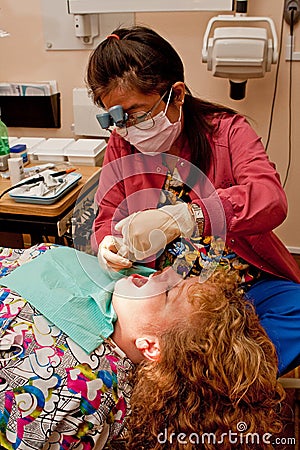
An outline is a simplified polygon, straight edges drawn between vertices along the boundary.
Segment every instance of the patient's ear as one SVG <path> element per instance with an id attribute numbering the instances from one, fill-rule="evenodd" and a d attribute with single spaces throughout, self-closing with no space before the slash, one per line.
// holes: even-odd
<path id="1" fill-rule="evenodd" d="M 159 359 L 160 355 L 160 349 L 159 342 L 157 337 L 144 337 L 140 338 L 137 338 L 135 342 L 136 348 L 142 353 L 143 357 L 147 359 L 152 361 L 156 361 Z"/>

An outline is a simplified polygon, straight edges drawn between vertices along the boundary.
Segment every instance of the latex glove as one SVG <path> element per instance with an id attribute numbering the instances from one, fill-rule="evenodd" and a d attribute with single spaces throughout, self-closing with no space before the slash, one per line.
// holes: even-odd
<path id="1" fill-rule="evenodd" d="M 167 244 L 177 237 L 181 235 L 188 238 L 193 234 L 195 227 L 195 222 L 187 204 L 182 202 L 174 205 L 167 205 L 160 208 L 141 211 L 134 213 L 117 223 L 115 229 L 123 234 L 123 242 L 128 247 L 129 251 L 132 255 L 131 259 L 138 260 L 142 260 L 154 255 L 161 250 L 165 248 Z"/>
<path id="2" fill-rule="evenodd" d="M 111 269 L 118 271 L 132 266 L 132 262 L 125 257 L 128 252 L 126 248 L 122 242 L 116 238 L 110 235 L 104 237 L 99 246 L 98 251 L 98 260 L 101 267 L 105 270 Z"/>

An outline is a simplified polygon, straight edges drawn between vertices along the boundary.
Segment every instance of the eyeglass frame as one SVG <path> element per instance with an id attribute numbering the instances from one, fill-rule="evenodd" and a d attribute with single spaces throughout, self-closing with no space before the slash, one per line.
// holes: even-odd
<path id="1" fill-rule="evenodd" d="M 154 126 L 155 122 L 152 116 L 153 111 L 155 110 L 168 92 L 170 90 L 166 90 L 162 96 L 158 100 L 147 112 L 141 111 L 128 115 L 128 113 L 123 111 L 123 107 L 121 105 L 117 105 L 113 106 L 103 113 L 95 115 L 102 129 L 107 129 L 111 126 L 115 125 L 117 129 L 117 133 L 123 137 L 127 136 L 127 127 L 128 120 L 135 120 L 129 118 L 134 114 L 142 114 L 143 119 L 138 120 L 137 118 L 134 123 L 132 123 L 128 126 L 134 126 L 139 129 L 138 124 L 146 121 L 150 118 L 152 119 L 152 123 L 150 127 L 140 129 L 150 129 Z M 172 89 L 170 92 L 167 103 L 169 102 L 171 95 Z"/>
<path id="2" fill-rule="evenodd" d="M 126 112 L 127 116 L 127 117 L 124 121 L 124 125 L 120 127 L 117 126 L 117 132 L 120 136 L 125 137 L 127 134 L 127 128 L 133 126 L 134 126 L 139 129 L 151 129 L 155 125 L 155 121 L 152 115 L 153 111 L 157 108 L 169 90 L 166 90 L 164 93 L 158 100 L 147 112 L 141 111 L 128 115 Z M 148 120 L 148 119 L 152 119 L 152 125 L 146 128 L 139 128 L 139 124 L 144 122 Z M 135 114 L 139 114 L 141 115 L 141 119 L 136 118 L 135 120 L 130 118 L 130 117 Z M 131 123 L 128 125 L 129 120 L 136 122 L 135 123 Z"/>

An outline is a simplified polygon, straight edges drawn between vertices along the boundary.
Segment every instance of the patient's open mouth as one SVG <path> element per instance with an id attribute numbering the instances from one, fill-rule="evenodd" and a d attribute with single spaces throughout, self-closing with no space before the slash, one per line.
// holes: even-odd
<path id="1" fill-rule="evenodd" d="M 134 274 L 130 276 L 130 278 L 135 286 L 140 287 L 144 286 L 148 281 L 149 280 L 148 277 L 145 277 L 141 275 L 137 274 Z"/>

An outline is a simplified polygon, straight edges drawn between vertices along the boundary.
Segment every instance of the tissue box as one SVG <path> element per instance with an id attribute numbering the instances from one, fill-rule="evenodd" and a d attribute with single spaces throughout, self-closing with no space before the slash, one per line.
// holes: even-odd
<path id="1" fill-rule="evenodd" d="M 72 138 L 50 138 L 43 142 L 34 148 L 34 154 L 39 158 L 37 159 L 41 161 L 56 162 L 61 162 L 66 161 L 65 150 L 69 145 L 76 141 Z"/>
<path id="2" fill-rule="evenodd" d="M 71 164 L 87 165 L 92 166 L 100 166 L 103 161 L 105 149 L 107 145 L 106 141 L 103 139 L 79 139 L 68 146 L 65 150 L 65 154 Z"/>

